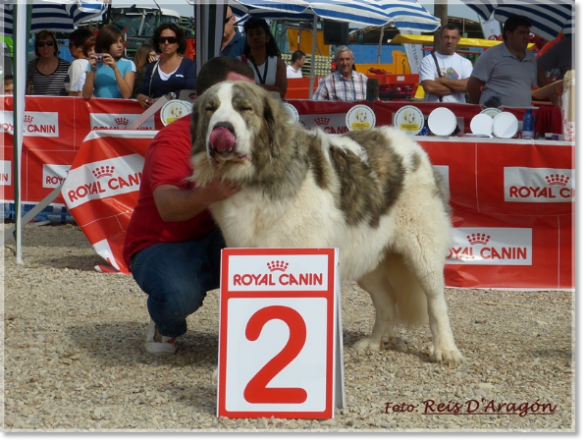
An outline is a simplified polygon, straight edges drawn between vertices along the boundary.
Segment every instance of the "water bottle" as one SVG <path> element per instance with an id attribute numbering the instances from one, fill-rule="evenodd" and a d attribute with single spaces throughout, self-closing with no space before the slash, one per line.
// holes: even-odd
<path id="1" fill-rule="evenodd" d="M 522 135 L 522 139 L 534 139 L 534 126 L 535 118 L 533 114 L 531 109 L 527 109 L 527 110 L 523 117 Z"/>

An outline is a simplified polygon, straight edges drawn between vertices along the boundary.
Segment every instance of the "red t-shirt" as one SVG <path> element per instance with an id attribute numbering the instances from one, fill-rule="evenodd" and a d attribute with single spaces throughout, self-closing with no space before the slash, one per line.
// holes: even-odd
<path id="1" fill-rule="evenodd" d="M 190 129 L 191 115 L 188 115 L 167 126 L 160 131 L 153 140 L 146 153 L 137 205 L 133 213 L 127 229 L 123 253 L 126 264 L 130 268 L 130 260 L 133 254 L 152 245 L 165 242 L 181 242 L 202 237 L 212 231 L 216 225 L 213 220 L 210 213 L 206 210 L 189 220 L 178 222 L 166 222 L 162 220 L 155 203 L 153 193 L 156 188 L 162 185 L 172 185 L 182 189 L 192 189 L 195 184 L 187 179 L 192 175 L 193 170 L 190 160 L 190 154 L 192 147 Z"/>

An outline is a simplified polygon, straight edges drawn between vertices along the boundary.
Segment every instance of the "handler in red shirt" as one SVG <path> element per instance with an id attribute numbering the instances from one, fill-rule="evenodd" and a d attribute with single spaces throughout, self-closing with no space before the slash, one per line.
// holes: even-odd
<path id="1" fill-rule="evenodd" d="M 230 182 L 215 180 L 203 187 L 196 186 L 189 178 L 193 171 L 190 159 L 192 146 L 190 129 L 192 116 L 186 116 L 162 129 L 153 140 L 146 153 L 139 194 L 139 199 L 128 226 L 124 248 L 124 258 L 140 288 L 148 295 L 147 306 L 151 321 L 147 335 L 146 350 L 152 353 L 173 353 L 177 351 L 176 338 L 187 331 L 186 318 L 200 307 L 208 291 L 219 288 L 221 250 L 225 245 L 223 237 L 207 209 L 211 203 L 225 199 L 239 191 L 238 187 Z M 196 93 L 200 95 L 211 86 L 224 80 L 246 80 L 254 83 L 254 73 L 250 67 L 238 60 L 226 57 L 217 57 L 207 62 L 202 68 L 197 78 Z"/>

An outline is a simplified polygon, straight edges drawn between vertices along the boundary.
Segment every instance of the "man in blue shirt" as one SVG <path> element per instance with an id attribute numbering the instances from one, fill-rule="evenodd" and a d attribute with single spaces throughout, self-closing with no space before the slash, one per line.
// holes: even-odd
<path id="1" fill-rule="evenodd" d="M 518 16 L 510 16 L 505 23 L 503 31 L 503 43 L 492 47 L 483 52 L 475 64 L 467 84 L 467 91 L 472 103 L 481 104 L 497 102 L 507 107 L 529 107 L 532 101 L 531 88 L 537 86 L 537 65 L 534 54 L 527 48 L 530 37 L 530 22 L 527 18 Z M 489 107 L 496 107 L 492 103 Z"/>
<path id="2" fill-rule="evenodd" d="M 234 58 L 244 54 L 244 47 L 246 40 L 244 36 L 239 31 L 236 26 L 236 18 L 231 9 L 228 5 L 224 26 L 223 38 L 220 55 Z"/>

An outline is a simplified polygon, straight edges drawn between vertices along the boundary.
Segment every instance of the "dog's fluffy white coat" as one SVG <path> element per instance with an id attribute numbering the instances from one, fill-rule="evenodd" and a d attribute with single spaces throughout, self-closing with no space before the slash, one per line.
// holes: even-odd
<path id="1" fill-rule="evenodd" d="M 218 175 L 241 184 L 242 191 L 225 200 L 211 205 L 210 209 L 230 247 L 339 247 L 342 280 L 354 280 L 370 294 L 376 311 L 375 324 L 371 335 L 354 344 L 359 349 L 379 350 L 382 344 L 391 340 L 392 326 L 400 324 L 419 324 L 429 319 L 433 340 L 430 350 L 434 360 L 458 364 L 463 358 L 454 342 L 444 296 L 443 268 L 449 245 L 451 225 L 445 190 L 441 186 L 425 151 L 407 135 L 391 127 L 342 135 L 329 135 L 318 130 L 307 131 L 292 122 L 280 103 L 257 86 L 239 82 L 224 82 L 208 90 L 195 103 L 192 123 L 194 180 L 205 183 Z M 234 133 L 235 144 L 229 149 L 216 150 L 209 142 L 212 132 L 219 127 L 227 127 Z"/>

